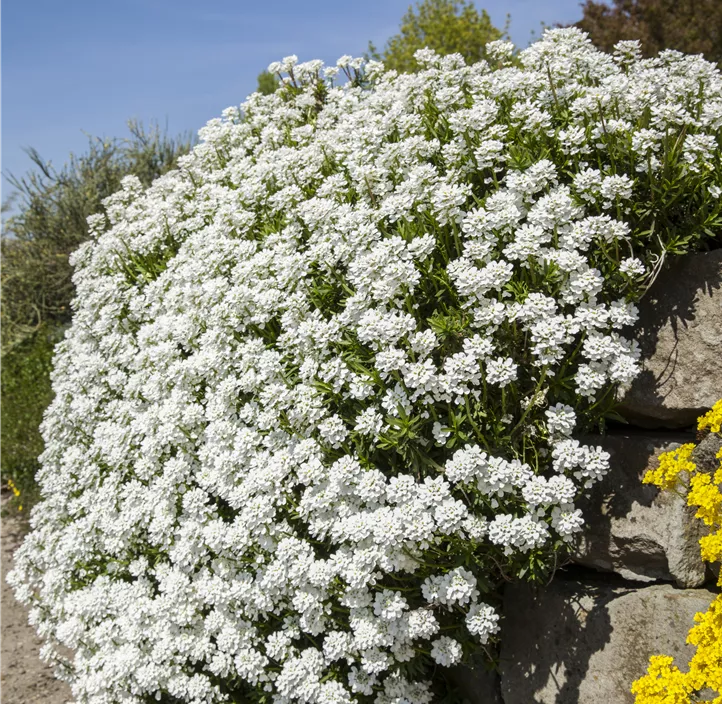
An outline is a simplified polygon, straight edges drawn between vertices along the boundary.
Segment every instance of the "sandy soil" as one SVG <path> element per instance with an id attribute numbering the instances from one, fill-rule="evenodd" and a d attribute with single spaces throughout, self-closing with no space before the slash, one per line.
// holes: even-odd
<path id="1" fill-rule="evenodd" d="M 1 545 L 2 571 L 1 614 L 2 637 L 1 642 L 0 688 L 2 704 L 64 704 L 72 699 L 69 687 L 65 683 L 55 679 L 50 668 L 39 660 L 40 641 L 28 624 L 26 611 L 14 598 L 11 588 L 6 584 L 5 576 L 12 567 L 12 553 L 21 541 L 25 526 L 15 515 L 2 516 Z M 2 508 L 7 503 L 7 496 L 2 496 Z"/>

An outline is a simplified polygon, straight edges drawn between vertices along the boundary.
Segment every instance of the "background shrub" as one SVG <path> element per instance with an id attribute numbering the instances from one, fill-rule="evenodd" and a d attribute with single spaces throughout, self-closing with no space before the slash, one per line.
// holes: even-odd
<path id="1" fill-rule="evenodd" d="M 2 360 L 1 394 L 2 412 L 1 433 L 3 478 L 12 480 L 20 494 L 17 504 L 27 507 L 35 501 L 35 477 L 38 466 L 38 458 L 43 448 L 42 439 L 38 430 L 44 412 L 52 398 L 50 375 L 53 349 L 60 329 L 42 325 L 4 354 Z"/>
<path id="2" fill-rule="evenodd" d="M 691 54 L 702 53 L 707 60 L 719 63 L 722 59 L 722 4 L 717 0 L 615 0 L 611 3 L 587 0 L 582 7 L 584 17 L 575 25 L 588 33 L 595 45 L 606 51 L 612 51 L 616 43 L 623 40 L 640 40 L 644 56 L 652 56 L 665 49 L 673 49 Z"/>
<path id="3" fill-rule="evenodd" d="M 2 348 L 3 352 L 33 333 L 42 325 L 54 326 L 67 324 L 71 318 L 70 303 L 74 294 L 68 257 L 88 236 L 87 217 L 102 210 L 102 201 L 118 190 L 123 176 L 134 175 L 146 186 L 160 175 L 175 167 L 179 156 L 188 152 L 193 141 L 187 134 L 171 139 L 154 124 L 148 131 L 139 122 L 128 121 L 130 137 L 123 139 L 89 138 L 87 151 L 80 155 L 71 154 L 68 162 L 59 172 L 34 149 L 27 150 L 35 168 L 22 177 L 10 175 L 9 181 L 14 190 L 10 204 L 18 210 L 4 222 L 2 238 L 3 269 L 2 274 Z"/>
<path id="4" fill-rule="evenodd" d="M 476 8 L 473 3 L 466 0 L 424 0 L 410 7 L 401 20 L 400 32 L 389 39 L 381 53 L 369 42 L 369 53 L 371 58 L 383 61 L 387 69 L 402 72 L 416 71 L 421 67 L 413 56 L 418 49 L 429 48 L 441 55 L 460 53 L 469 64 L 486 58 L 486 43 L 503 38 L 506 33 L 506 28 L 502 31 L 493 25 L 487 12 Z"/>

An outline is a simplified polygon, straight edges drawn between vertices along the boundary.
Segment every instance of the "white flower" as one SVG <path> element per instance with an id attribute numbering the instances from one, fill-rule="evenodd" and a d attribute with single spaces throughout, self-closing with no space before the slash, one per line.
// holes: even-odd
<path id="1" fill-rule="evenodd" d="M 565 404 L 557 403 L 545 412 L 547 419 L 547 425 L 550 435 L 555 436 L 569 436 L 573 431 L 576 424 L 576 415 L 572 407 Z"/>
<path id="2" fill-rule="evenodd" d="M 500 628 L 499 623 L 499 616 L 495 609 L 487 604 L 475 603 L 470 608 L 466 617 L 466 624 L 468 629 L 471 634 L 477 637 L 482 644 L 486 644 L 491 636 L 499 632 Z"/>
<path id="3" fill-rule="evenodd" d="M 555 507 L 552 511 L 552 525 L 564 540 L 571 540 L 575 534 L 581 531 L 584 524 L 581 510 L 577 509 L 573 510 L 565 510 L 559 507 Z"/>
<path id="4" fill-rule="evenodd" d="M 440 627 L 432 611 L 425 609 L 418 609 L 408 613 L 408 635 L 411 640 L 421 639 L 428 639 L 432 636 L 437 633 Z"/>
<path id="5" fill-rule="evenodd" d="M 373 407 L 369 407 L 360 413 L 357 417 L 354 429 L 361 434 L 376 437 L 379 435 L 383 426 L 383 416 Z"/>
<path id="6" fill-rule="evenodd" d="M 641 276 L 646 273 L 646 269 L 643 263 L 638 258 L 631 257 L 621 261 L 619 268 L 620 272 L 625 275 L 630 277 Z"/>
<path id="7" fill-rule="evenodd" d="M 451 432 L 450 430 L 444 428 L 440 422 L 435 421 L 432 427 L 432 433 L 436 443 L 440 445 L 444 445 Z"/>
<path id="8" fill-rule="evenodd" d="M 510 357 L 488 361 L 486 371 L 486 378 L 489 383 L 498 385 L 500 388 L 506 386 L 517 378 L 517 366 Z"/>
<path id="9" fill-rule="evenodd" d="M 488 56 L 497 61 L 502 61 L 507 60 L 512 57 L 515 48 L 512 42 L 505 40 L 496 40 L 487 43 L 485 48 Z"/>
<path id="10" fill-rule="evenodd" d="M 445 596 L 447 603 L 465 605 L 471 601 L 475 601 L 479 593 L 476 588 L 477 580 L 470 572 L 461 567 L 457 567 L 447 575 L 447 582 L 445 588 Z"/>
<path id="11" fill-rule="evenodd" d="M 577 467 L 585 460 L 585 456 L 584 447 L 580 445 L 579 441 L 574 439 L 566 439 L 555 442 L 552 447 L 553 467 L 558 472 L 564 472 Z"/>
<path id="12" fill-rule="evenodd" d="M 491 542 L 503 548 L 505 554 L 509 555 L 513 553 L 514 549 L 518 549 L 524 552 L 542 546 L 547 540 L 549 536 L 549 531 L 546 524 L 529 515 L 518 518 L 507 514 L 500 514 L 495 516 L 489 527 L 488 534 Z"/>
<path id="13" fill-rule="evenodd" d="M 374 611 L 375 615 L 385 620 L 392 621 L 399 619 L 408 605 L 406 601 L 399 593 L 388 590 L 384 590 L 376 594 L 374 606 Z"/>
<path id="14" fill-rule="evenodd" d="M 353 704 L 354 700 L 344 686 L 340 682 L 334 681 L 329 681 L 321 684 L 320 688 L 316 696 L 316 701 L 320 704 Z"/>
<path id="15" fill-rule="evenodd" d="M 452 457 L 446 464 L 444 468 L 445 476 L 452 482 L 456 483 L 460 482 L 462 483 L 469 482 L 487 467 L 487 454 L 481 450 L 478 446 L 472 446 L 467 444 L 463 449 L 456 451 Z"/>
<path id="16" fill-rule="evenodd" d="M 335 415 L 318 424 L 318 431 L 322 438 L 334 448 L 339 448 L 349 433 L 343 421 L 338 415 Z"/>
<path id="17" fill-rule="evenodd" d="M 376 675 L 370 674 L 364 670 L 352 666 L 348 679 L 352 692 L 369 696 L 373 694 L 373 687 L 377 681 Z"/>
<path id="18" fill-rule="evenodd" d="M 463 652 L 461 644 L 457 641 L 447 636 L 442 636 L 432 642 L 431 656 L 435 662 L 445 667 L 449 667 L 456 664 L 461 661 Z"/>

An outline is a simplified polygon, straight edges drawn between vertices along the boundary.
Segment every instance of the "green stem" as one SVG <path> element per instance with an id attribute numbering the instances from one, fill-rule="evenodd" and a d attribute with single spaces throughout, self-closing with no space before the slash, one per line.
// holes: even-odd
<path id="1" fill-rule="evenodd" d="M 534 406 L 534 400 L 542 385 L 546 377 L 547 372 L 547 368 L 545 367 L 532 394 L 528 405 L 518 422 L 512 430 L 509 437 L 512 437 L 522 425 Z"/>

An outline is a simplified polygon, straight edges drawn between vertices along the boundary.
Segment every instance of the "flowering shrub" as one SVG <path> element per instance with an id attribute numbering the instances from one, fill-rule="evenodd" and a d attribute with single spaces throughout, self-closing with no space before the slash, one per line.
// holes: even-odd
<path id="1" fill-rule="evenodd" d="M 698 701 L 710 701 L 716 704 L 722 704 L 722 593 L 714 599 L 706 613 L 696 613 L 695 622 L 688 635 L 686 642 L 696 647 L 696 651 L 689 663 L 687 672 L 680 671 L 673 663 L 672 656 L 651 656 L 647 674 L 633 683 L 632 688 L 636 704 L 687 704 Z M 677 450 L 660 455 L 660 468 L 648 471 L 643 480 L 664 489 L 674 490 L 686 496 L 688 505 L 697 507 L 696 518 L 700 519 L 711 529 L 700 541 L 702 559 L 711 563 L 722 563 L 722 448 L 716 453 L 720 464 L 714 473 L 699 471 L 690 457 L 695 444 L 686 444 Z M 722 399 L 708 413 L 699 419 L 698 430 L 719 433 L 722 425 Z M 722 572 L 716 584 L 722 588 Z M 710 700 L 715 692 L 717 696 Z"/>
<path id="2" fill-rule="evenodd" d="M 636 301 L 670 252 L 687 251 L 720 231 L 722 81 L 714 65 L 673 52 L 640 61 L 635 43 L 622 43 L 616 56 L 601 54 L 576 30 L 554 30 L 510 63 L 510 45 L 499 41 L 486 47 L 496 64 L 465 65 L 459 57 L 417 52 L 426 70 L 405 76 L 345 56 L 335 68 L 288 59 L 270 68 L 284 76 L 284 87 L 269 97 L 256 94 L 201 130 L 202 144 L 145 192 L 132 177 L 91 223 L 96 239 L 76 252 L 76 317 L 54 363 L 55 400 L 44 422 L 43 495 L 11 580 L 80 702 L 430 702 L 432 668 L 454 665 L 480 647 L 492 646 L 499 630 L 498 595 L 503 578 L 542 578 L 584 523 L 574 500 L 608 471 L 608 454 L 571 437 L 600 423 L 613 404 L 615 388 L 637 374 L 637 346 L 622 330 L 636 321 Z"/>

